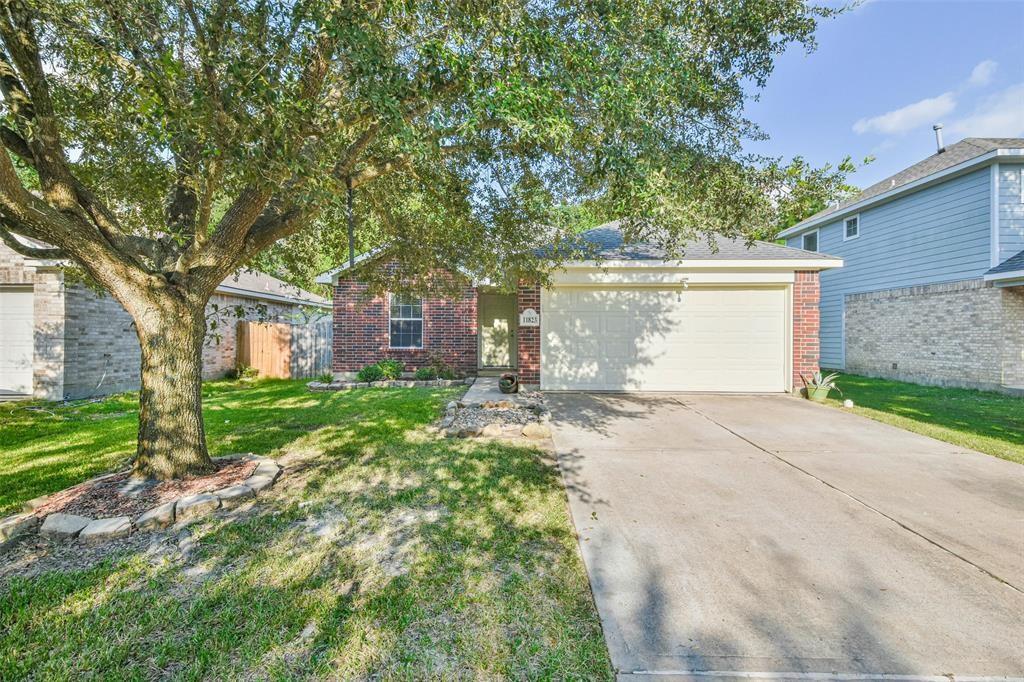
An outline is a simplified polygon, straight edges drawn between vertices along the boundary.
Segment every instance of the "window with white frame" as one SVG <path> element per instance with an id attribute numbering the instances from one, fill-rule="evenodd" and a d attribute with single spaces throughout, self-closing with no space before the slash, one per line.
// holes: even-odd
<path id="1" fill-rule="evenodd" d="M 405 295 L 391 294 L 390 301 L 389 324 L 389 344 L 391 348 L 423 348 L 423 326 L 422 299 Z"/>
<path id="2" fill-rule="evenodd" d="M 813 230 L 802 235 L 802 249 L 809 251 L 818 251 L 818 230 Z"/>
<path id="3" fill-rule="evenodd" d="M 847 218 L 844 222 L 844 240 L 853 239 L 859 237 L 859 215 Z"/>

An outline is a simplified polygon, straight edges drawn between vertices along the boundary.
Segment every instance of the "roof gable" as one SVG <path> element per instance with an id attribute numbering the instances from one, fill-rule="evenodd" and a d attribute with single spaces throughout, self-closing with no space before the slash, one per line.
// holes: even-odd
<path id="1" fill-rule="evenodd" d="M 831 216 L 838 218 L 849 209 L 856 206 L 859 210 L 865 208 L 876 200 L 882 200 L 890 194 L 904 188 L 908 191 L 916 189 L 917 184 L 931 177 L 954 171 L 961 165 L 971 166 L 970 162 L 976 159 L 979 163 L 988 160 L 988 156 L 1001 150 L 1014 150 L 1015 154 L 1024 158 L 1024 138 L 966 138 L 945 148 L 943 152 L 934 154 L 891 176 L 866 188 L 855 196 L 819 212 L 782 232 L 782 236 L 789 236 L 822 223 Z"/>

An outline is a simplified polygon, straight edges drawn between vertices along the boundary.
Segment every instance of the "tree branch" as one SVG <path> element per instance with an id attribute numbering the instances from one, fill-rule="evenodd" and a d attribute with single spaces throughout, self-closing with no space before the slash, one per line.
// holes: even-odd
<path id="1" fill-rule="evenodd" d="M 66 259 L 67 255 L 61 250 L 57 248 L 39 248 L 30 246 L 21 242 L 5 227 L 0 227 L 0 239 L 12 250 L 21 255 L 29 258 L 42 259 Z"/>

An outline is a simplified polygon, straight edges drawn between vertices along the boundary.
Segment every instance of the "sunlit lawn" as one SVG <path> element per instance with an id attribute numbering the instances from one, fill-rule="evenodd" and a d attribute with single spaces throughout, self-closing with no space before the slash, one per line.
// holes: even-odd
<path id="1" fill-rule="evenodd" d="M 1024 464 L 1024 399 L 991 392 L 927 386 L 855 375 L 842 374 L 837 382 L 843 394 L 831 394 L 830 401 L 835 404 L 846 398 L 853 400 L 859 414 L 937 439 Z"/>
<path id="2" fill-rule="evenodd" d="M 224 515 L 192 527 L 195 554 L 180 554 L 177 533 L 141 542 L 89 568 L 0 581 L 0 668 L 3 679 L 151 678 L 216 679 L 262 678 L 401 679 L 449 678 L 608 679 L 612 674 L 557 473 L 538 450 L 493 443 L 447 441 L 423 430 L 459 389 L 364 390 L 331 394 L 308 394 L 300 382 L 265 381 L 249 387 L 225 382 L 206 387 L 206 418 L 213 454 L 251 451 L 276 457 L 287 471 L 272 492 L 229 524 Z M 4 404 L 0 413 L 0 499 L 6 509 L 119 464 L 132 451 L 135 425 L 133 395 L 88 405 L 56 408 L 52 414 Z"/>

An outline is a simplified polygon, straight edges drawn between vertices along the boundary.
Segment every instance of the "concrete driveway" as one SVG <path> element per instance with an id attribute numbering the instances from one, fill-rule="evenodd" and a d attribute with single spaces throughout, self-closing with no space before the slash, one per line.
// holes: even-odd
<path id="1" fill-rule="evenodd" d="M 583 553 L 615 668 L 624 679 L 807 679 L 929 679 L 933 676 L 1024 677 L 1024 467 L 963 449 L 834 409 L 786 396 L 552 394 L 554 439 Z"/>

